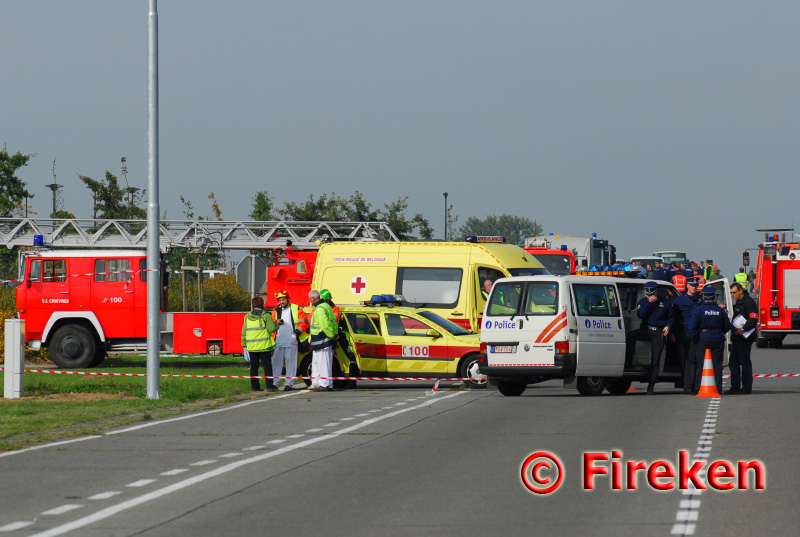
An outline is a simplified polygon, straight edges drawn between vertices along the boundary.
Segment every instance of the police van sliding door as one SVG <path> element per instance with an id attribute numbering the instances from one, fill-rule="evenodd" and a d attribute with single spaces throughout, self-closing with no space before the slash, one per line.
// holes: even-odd
<path id="1" fill-rule="evenodd" d="M 618 376 L 624 368 L 625 350 L 625 335 L 624 324 L 618 300 L 618 293 L 615 284 L 599 283 L 572 283 L 572 306 L 577 322 L 577 359 L 576 376 Z"/>

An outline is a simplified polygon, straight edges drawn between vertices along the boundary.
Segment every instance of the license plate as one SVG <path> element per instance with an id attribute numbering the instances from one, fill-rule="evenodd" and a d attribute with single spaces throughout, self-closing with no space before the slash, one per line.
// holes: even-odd
<path id="1" fill-rule="evenodd" d="M 491 352 L 494 353 L 515 353 L 517 348 L 516 346 L 491 346 Z"/>

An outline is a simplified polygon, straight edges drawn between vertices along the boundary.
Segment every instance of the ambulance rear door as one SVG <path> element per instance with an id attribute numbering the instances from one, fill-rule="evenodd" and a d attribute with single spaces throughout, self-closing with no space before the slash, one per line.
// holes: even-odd
<path id="1" fill-rule="evenodd" d="M 573 281 L 571 285 L 571 310 L 575 317 L 577 328 L 577 357 L 576 376 L 622 376 L 625 358 L 625 326 L 618 299 L 619 295 L 616 284 L 610 281 Z"/>

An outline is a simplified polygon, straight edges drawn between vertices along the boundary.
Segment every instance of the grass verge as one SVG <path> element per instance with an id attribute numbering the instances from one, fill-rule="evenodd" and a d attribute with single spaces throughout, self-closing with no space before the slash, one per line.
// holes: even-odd
<path id="1" fill-rule="evenodd" d="M 17 399 L 0 399 L 0 451 L 17 449 L 67 436 L 93 434 L 105 428 L 152 419 L 204 407 L 213 406 L 252 396 L 249 379 L 198 378 L 161 377 L 160 382 L 160 399 L 147 399 L 147 377 L 94 376 L 35 373 L 25 373 L 24 397 Z M 249 366 L 239 357 L 193 357 L 166 357 L 161 360 L 161 374 L 200 375 L 249 375 Z M 119 356 L 108 358 L 101 366 L 86 371 L 105 373 L 146 373 L 146 356 Z M 25 369 L 58 369 L 50 363 L 27 364 Z"/>

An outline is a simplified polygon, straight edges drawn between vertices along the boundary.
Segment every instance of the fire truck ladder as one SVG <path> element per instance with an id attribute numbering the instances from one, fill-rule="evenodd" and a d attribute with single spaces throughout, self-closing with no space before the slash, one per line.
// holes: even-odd
<path id="1" fill-rule="evenodd" d="M 160 222 L 160 248 L 163 253 L 176 248 L 252 250 L 285 248 L 289 240 L 295 249 L 319 249 L 318 242 L 339 241 L 399 241 L 386 222 L 342 222 L 320 221 L 298 222 L 272 221 L 189 221 L 165 220 Z M 37 245 L 48 247 L 93 248 L 147 248 L 146 220 L 54 219 L 0 218 L 0 245 L 10 249 Z"/>

